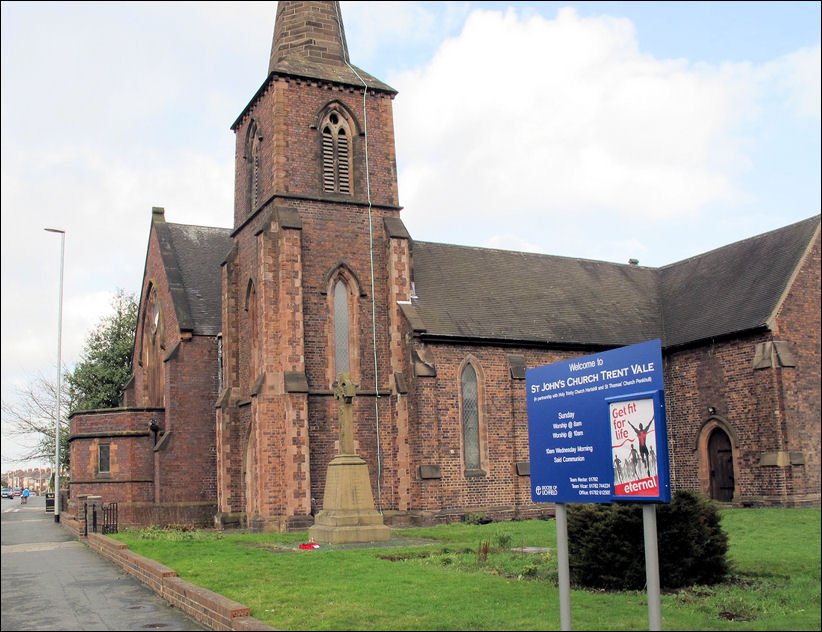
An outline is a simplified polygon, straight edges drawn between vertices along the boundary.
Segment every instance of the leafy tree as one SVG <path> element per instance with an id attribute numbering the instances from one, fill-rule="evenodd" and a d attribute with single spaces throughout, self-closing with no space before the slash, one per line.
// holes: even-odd
<path id="1" fill-rule="evenodd" d="M 112 302 L 113 314 L 103 318 L 87 339 L 85 347 L 81 353 L 81 359 L 66 379 L 74 406 L 71 410 L 84 410 L 121 407 L 123 390 L 131 375 L 133 346 L 137 320 L 138 305 L 134 295 L 127 294 L 119 289 Z"/>
<path id="2" fill-rule="evenodd" d="M 69 428 L 68 415 L 75 411 L 121 406 L 123 390 L 131 375 L 131 362 L 137 318 L 138 304 L 133 294 L 127 294 L 120 288 L 112 300 L 113 313 L 102 318 L 88 337 L 79 362 L 73 371 L 65 371 L 61 387 L 60 452 L 61 467 L 68 469 L 69 464 Z M 35 444 L 19 459 L 26 461 L 52 461 L 54 454 L 54 439 L 57 396 L 56 380 L 39 375 L 25 387 L 17 389 L 17 404 L 2 403 L 3 427 L 10 435 L 35 436 Z"/>

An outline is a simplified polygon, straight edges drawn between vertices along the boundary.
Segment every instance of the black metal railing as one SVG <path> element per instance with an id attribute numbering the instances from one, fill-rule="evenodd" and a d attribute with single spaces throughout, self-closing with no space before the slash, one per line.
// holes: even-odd
<path id="1" fill-rule="evenodd" d="M 103 519 L 102 534 L 114 534 L 118 533 L 118 506 L 116 502 L 113 502 L 102 506 Z"/>
<path id="2" fill-rule="evenodd" d="M 88 503 L 84 503 L 84 536 L 87 536 L 89 532 L 94 533 L 100 533 L 104 535 L 118 533 L 118 504 L 115 502 L 106 504 Z"/>

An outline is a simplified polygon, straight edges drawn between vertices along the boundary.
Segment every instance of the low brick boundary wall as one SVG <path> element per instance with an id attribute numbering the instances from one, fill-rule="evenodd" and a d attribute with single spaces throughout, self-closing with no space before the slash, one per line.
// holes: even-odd
<path id="1" fill-rule="evenodd" d="M 72 517 L 60 514 L 60 525 L 66 530 L 77 538 L 83 538 L 83 524 Z"/>
<path id="2" fill-rule="evenodd" d="M 90 533 L 87 539 L 88 545 L 104 557 L 119 565 L 123 570 L 145 584 L 161 597 L 211 630 L 243 631 L 250 630 L 267 631 L 276 629 L 250 616 L 250 608 L 223 596 L 180 579 L 174 570 L 129 550 L 127 545 L 103 535 Z"/>

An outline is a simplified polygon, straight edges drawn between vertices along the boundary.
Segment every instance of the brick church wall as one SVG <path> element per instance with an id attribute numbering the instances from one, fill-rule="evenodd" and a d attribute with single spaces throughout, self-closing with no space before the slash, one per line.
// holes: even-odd
<path id="1" fill-rule="evenodd" d="M 818 505 L 820 501 L 820 473 L 822 466 L 820 455 L 820 409 L 822 376 L 820 372 L 820 295 L 820 238 L 818 233 L 802 267 L 796 276 L 777 316 L 774 334 L 775 338 L 788 341 L 796 363 L 796 369 L 785 368 L 781 371 L 786 429 L 786 442 L 785 449 L 791 462 L 787 485 L 789 494 L 793 496 L 798 504 L 812 503 Z"/>
<path id="2" fill-rule="evenodd" d="M 138 323 L 133 364 L 134 379 L 127 391 L 129 408 L 76 414 L 72 420 L 72 500 L 83 494 L 101 495 L 104 502 L 119 502 L 121 524 L 143 524 L 177 522 L 192 522 L 199 525 L 210 524 L 216 509 L 216 441 L 214 407 L 218 392 L 218 340 L 212 336 L 192 336 L 189 331 L 181 335 L 155 229 L 150 235 L 140 314 L 145 315 L 150 288 L 155 286 L 160 303 L 163 341 L 161 355 L 165 407 L 141 408 L 147 401 L 146 380 L 151 379 L 145 370 L 141 356 L 144 322 Z M 111 473 L 107 477 L 95 472 L 99 441 L 110 441 Z M 159 426 L 157 450 L 149 426 L 153 420 Z"/>
<path id="3" fill-rule="evenodd" d="M 768 505 L 818 504 L 820 497 L 820 318 L 819 314 L 820 248 L 818 235 L 786 295 L 771 331 L 701 345 L 666 353 L 665 366 L 672 482 L 674 488 L 693 488 L 708 492 L 707 455 L 699 441 L 701 432 L 712 419 L 717 419 L 730 429 L 734 452 L 736 494 L 734 500 L 737 504 Z M 796 366 L 779 366 L 778 358 L 770 368 L 754 369 L 753 363 L 756 345 L 773 341 L 787 342 Z"/>
<path id="4" fill-rule="evenodd" d="M 161 350 L 166 354 L 176 345 L 180 338 L 179 326 L 170 291 L 157 234 L 152 221 L 148 245 L 141 297 L 140 314 L 144 320 L 137 323 L 132 369 L 134 377 L 133 394 L 130 398 L 134 405 L 139 406 L 149 405 L 147 387 L 147 376 L 142 356 L 144 343 L 143 339 L 148 333 L 144 331 L 146 327 L 146 307 L 149 297 L 150 287 L 156 287 L 161 312 L 163 341 Z"/>
<path id="5" fill-rule="evenodd" d="M 111 409 L 75 413 L 70 418 L 70 429 L 71 479 L 69 499 L 69 513 L 77 516 L 82 514 L 82 498 L 86 495 L 99 495 L 105 503 L 118 502 L 122 507 L 121 520 L 123 524 L 138 524 L 131 514 L 131 506 L 153 502 L 153 478 L 152 461 L 153 437 L 149 429 L 150 421 L 162 415 L 162 409 Z M 101 444 L 109 445 L 110 463 L 109 472 L 99 472 L 99 448 Z"/>
<path id="6" fill-rule="evenodd" d="M 776 437 L 779 433 L 772 418 L 776 404 L 767 371 L 753 371 L 755 344 L 769 340 L 769 333 L 756 336 L 748 336 L 674 352 L 665 356 L 665 375 L 672 485 L 674 489 L 699 489 L 708 494 L 707 479 L 700 475 L 700 468 L 706 468 L 707 453 L 699 449 L 700 434 L 705 424 L 713 417 L 722 420 L 730 431 L 733 446 L 736 494 L 741 502 L 754 503 L 765 497 L 777 494 L 781 483 L 781 472 L 759 467 L 762 452 L 777 449 Z"/>
<path id="7" fill-rule="evenodd" d="M 159 469 L 159 501 L 165 503 L 196 502 L 216 503 L 216 447 L 214 405 L 218 395 L 217 375 L 215 369 L 218 365 L 216 338 L 208 336 L 194 336 L 182 342 L 166 363 L 166 431 L 171 432 L 171 436 L 163 450 L 158 451 Z M 202 370 L 206 366 L 213 370 Z"/>
<path id="8" fill-rule="evenodd" d="M 465 513 L 484 511 L 497 518 L 538 515 L 552 511 L 548 506 L 531 503 L 530 478 L 517 472 L 517 463 L 529 462 L 525 381 L 512 378 L 509 354 L 525 355 L 527 366 L 538 366 L 580 355 L 572 352 L 545 351 L 478 345 L 429 344 L 436 368 L 436 377 L 415 377 L 409 438 L 412 468 L 412 508 L 437 513 L 437 520 L 448 521 L 458 519 Z M 484 476 L 466 476 L 462 444 L 462 423 L 460 405 L 460 369 L 469 357 L 477 367 L 480 386 L 480 441 Z M 419 465 L 435 465 L 440 467 L 442 478 L 422 479 Z"/>

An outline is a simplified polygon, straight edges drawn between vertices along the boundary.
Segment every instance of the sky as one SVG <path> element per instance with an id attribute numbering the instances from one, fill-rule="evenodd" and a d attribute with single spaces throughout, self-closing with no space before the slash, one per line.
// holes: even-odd
<path id="1" fill-rule="evenodd" d="M 402 218 L 413 239 L 534 252 L 659 267 L 820 214 L 820 2 L 341 2 L 351 62 L 395 88 L 394 121 Z M 38 374 L 56 376 L 60 237 L 43 228 L 65 229 L 62 359 L 66 369 L 76 364 L 89 331 L 109 312 L 115 291 L 140 292 L 152 206 L 164 206 L 168 222 L 232 227 L 234 136 L 229 128 L 266 78 L 275 14 L 275 2 L 2 2 L 2 109 L 2 232 L 2 401 L 13 405 Z M 11 437 L 3 417 L 2 470 L 20 467 L 26 441 Z"/>

